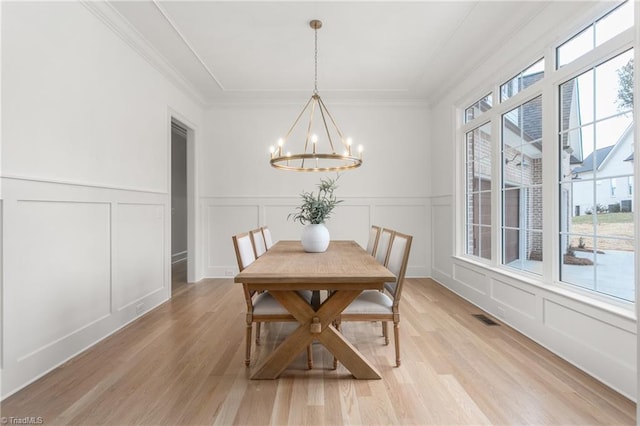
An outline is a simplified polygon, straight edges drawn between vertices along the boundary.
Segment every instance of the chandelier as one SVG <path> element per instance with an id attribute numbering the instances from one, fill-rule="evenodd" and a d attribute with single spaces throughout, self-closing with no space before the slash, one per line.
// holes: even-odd
<path id="1" fill-rule="evenodd" d="M 315 39 L 315 54 L 314 58 L 315 70 L 314 91 L 289 130 L 284 137 L 279 139 L 276 146 L 271 146 L 270 165 L 276 168 L 285 170 L 318 172 L 339 171 L 360 167 L 362 163 L 362 145 L 358 145 L 358 156 L 352 154 L 352 138 L 345 138 L 318 93 L 318 63 L 317 32 L 322 26 L 322 21 L 313 19 L 309 24 L 314 31 Z M 290 138 L 296 127 L 306 112 L 308 116 L 308 124 L 302 134 L 304 141 L 304 148 L 302 152 L 294 153 L 288 150 Z M 326 137 L 326 141 L 322 142 L 319 135 L 314 132 L 314 117 L 316 111 L 320 111 L 321 123 L 316 125 L 319 129 L 318 133 Z M 330 131 L 329 122 L 334 130 Z"/>

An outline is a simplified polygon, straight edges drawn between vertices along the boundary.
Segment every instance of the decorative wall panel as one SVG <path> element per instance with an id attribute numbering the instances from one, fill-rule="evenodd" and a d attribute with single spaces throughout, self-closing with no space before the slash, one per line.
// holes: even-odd
<path id="1" fill-rule="evenodd" d="M 13 358 L 21 359 L 110 314 L 110 205 L 106 203 L 39 201 L 16 201 L 9 215 L 19 220 L 11 224 L 5 239 L 6 283 L 3 296 L 8 303 L 4 304 L 5 326 L 5 338 L 14 344 L 8 347 Z"/>
<path id="2" fill-rule="evenodd" d="M 536 297 L 534 292 L 527 291 L 520 285 L 513 285 L 495 278 L 492 282 L 492 298 L 501 304 L 513 310 L 515 310 L 531 319 L 534 319 L 536 312 Z"/>
<path id="3" fill-rule="evenodd" d="M 163 206 L 155 204 L 117 204 L 117 239 L 115 252 L 117 261 L 116 274 L 114 278 L 114 305 L 115 309 L 121 309 L 162 288 L 169 284 L 169 280 L 165 276 L 165 253 L 167 249 L 164 234 L 165 222 Z"/>
<path id="4" fill-rule="evenodd" d="M 231 241 L 231 235 L 265 225 L 269 226 L 274 241 L 285 240 L 299 240 L 303 227 L 299 223 L 287 218 L 299 203 L 298 198 L 286 197 L 236 197 L 232 198 L 213 197 L 200 199 L 205 211 L 203 229 L 207 230 L 204 243 L 205 251 L 208 255 L 208 266 L 203 272 L 206 277 L 230 276 L 237 274 L 237 264 Z M 392 204 L 388 204 L 388 198 L 348 198 L 336 208 L 331 218 L 327 223 L 332 239 L 354 240 L 364 247 L 367 243 L 370 226 L 374 224 L 386 226 L 414 236 L 407 276 L 429 276 L 429 235 L 427 231 L 429 222 L 427 200 L 423 198 L 394 199 Z"/>
<path id="5" fill-rule="evenodd" d="M 454 272 L 453 276 L 456 281 L 472 291 L 484 296 L 489 294 L 489 281 L 486 275 L 475 270 L 461 265 L 456 264 L 454 267 Z"/>
<path id="6" fill-rule="evenodd" d="M 221 262 L 227 267 L 238 268 L 232 241 L 232 235 L 248 231 L 259 227 L 259 206 L 254 204 L 244 205 L 220 205 L 210 204 L 205 207 L 205 212 L 204 216 L 205 222 L 203 229 L 206 233 L 205 247 L 206 247 L 207 260 L 206 265 L 210 268 Z"/>

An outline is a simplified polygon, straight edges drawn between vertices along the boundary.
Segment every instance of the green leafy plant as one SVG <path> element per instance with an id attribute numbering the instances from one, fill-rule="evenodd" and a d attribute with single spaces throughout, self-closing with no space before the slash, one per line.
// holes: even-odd
<path id="1" fill-rule="evenodd" d="M 627 110 L 633 107 L 633 95 L 634 61 L 632 57 L 626 64 L 616 71 L 618 75 L 619 83 L 617 98 L 618 108 L 621 110 Z"/>
<path id="2" fill-rule="evenodd" d="M 322 179 L 318 185 L 318 192 L 315 196 L 313 192 L 307 192 L 303 191 L 301 194 L 302 202 L 300 206 L 296 207 L 296 212 L 289 213 L 288 218 L 293 217 L 293 221 L 299 221 L 302 225 L 311 224 L 320 224 L 325 222 L 330 216 L 334 208 L 343 201 L 336 198 L 334 192 L 337 188 L 336 183 L 340 176 L 339 174 L 335 179 L 328 178 Z"/>

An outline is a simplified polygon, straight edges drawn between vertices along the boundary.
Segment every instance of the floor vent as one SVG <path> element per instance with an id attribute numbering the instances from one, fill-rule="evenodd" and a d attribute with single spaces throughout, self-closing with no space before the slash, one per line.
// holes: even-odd
<path id="1" fill-rule="evenodd" d="M 475 318 L 481 321 L 487 325 L 492 326 L 499 326 L 499 324 L 490 318 L 483 314 L 472 314 Z"/>

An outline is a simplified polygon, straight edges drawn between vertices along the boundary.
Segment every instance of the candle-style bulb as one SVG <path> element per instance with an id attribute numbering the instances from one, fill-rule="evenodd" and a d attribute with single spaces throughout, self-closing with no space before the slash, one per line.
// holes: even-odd
<path id="1" fill-rule="evenodd" d="M 281 157 L 282 155 L 282 149 L 284 142 L 285 141 L 281 138 L 279 138 L 277 144 L 278 142 L 278 156 Z"/>

